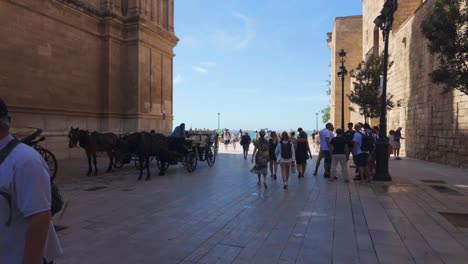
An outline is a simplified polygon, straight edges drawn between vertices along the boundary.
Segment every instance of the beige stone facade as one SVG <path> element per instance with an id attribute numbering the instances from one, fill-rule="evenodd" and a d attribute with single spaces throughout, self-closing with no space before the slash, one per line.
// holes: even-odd
<path id="1" fill-rule="evenodd" d="M 388 83 L 388 93 L 394 95 L 395 102 L 399 102 L 394 109 L 388 112 L 388 129 L 403 127 L 402 151 L 409 157 L 442 163 L 460 167 L 468 167 L 468 96 L 457 91 L 447 94 L 441 94 L 442 88 L 430 82 L 429 73 L 437 67 L 437 60 L 428 51 L 426 41 L 421 32 L 421 23 L 428 16 L 434 1 L 411 0 L 399 1 L 398 10 L 395 15 L 395 23 L 390 38 L 390 60 L 394 62 L 393 67 L 389 70 Z M 362 59 L 366 59 L 366 54 L 383 52 L 383 45 L 382 36 L 375 27 L 373 21 L 382 8 L 384 0 L 363 0 L 363 26 Z"/>
<path id="2" fill-rule="evenodd" d="M 340 69 L 341 63 L 341 59 L 339 55 L 340 51 L 344 49 L 346 53 L 346 57 L 345 66 L 348 70 L 348 74 L 345 78 L 345 84 L 344 89 L 345 95 L 344 102 L 345 114 L 344 119 L 345 127 L 348 122 L 356 120 L 358 117 L 355 112 L 349 112 L 350 102 L 347 96 L 350 92 L 351 82 L 351 77 L 349 72 L 359 64 L 362 60 L 362 16 L 352 16 L 348 17 L 339 17 L 335 19 L 333 32 L 328 34 L 328 45 L 331 50 L 331 110 L 330 115 L 331 121 L 337 128 L 341 126 L 342 114 L 341 116 L 342 102 L 342 79 L 336 74 Z"/>
<path id="3" fill-rule="evenodd" d="M 118 133 L 153 129 L 160 131 L 172 129 L 173 111 L 173 90 L 172 77 L 173 49 L 178 41 L 174 31 L 174 0 L 0 0 L 0 21 L 2 25 L 0 48 L 0 94 L 7 102 L 12 113 L 14 127 L 39 127 L 46 131 L 48 146 L 60 157 L 65 157 L 71 154 L 66 148 L 66 133 L 71 126 L 101 131 L 110 131 Z M 162 122 L 162 113 L 166 113 L 167 120 Z"/>

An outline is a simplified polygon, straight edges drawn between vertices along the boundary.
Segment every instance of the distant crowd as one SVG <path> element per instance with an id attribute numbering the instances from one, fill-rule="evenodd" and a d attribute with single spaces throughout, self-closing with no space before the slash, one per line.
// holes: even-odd
<path id="1" fill-rule="evenodd" d="M 236 150 L 238 142 L 243 150 L 244 159 L 247 160 L 251 143 L 254 147 L 251 160 L 255 165 L 250 171 L 258 176 L 258 185 L 262 185 L 262 175 L 263 177 L 263 186 L 268 189 L 267 176 L 269 170 L 272 179 L 276 180 L 278 167 L 280 167 L 283 183 L 283 188 L 287 190 L 290 174 L 297 174 L 299 179 L 305 176 L 307 165 L 307 160 L 312 159 L 307 133 L 300 128 L 296 131 L 285 131 L 280 133 L 262 130 L 256 132 L 254 140 L 248 133 L 241 130 L 237 133 L 232 133 L 226 129 L 221 133 L 220 140 L 225 144 L 225 151 L 230 144 Z M 349 182 L 347 164 L 352 153 L 353 162 L 356 167 L 354 181 L 365 182 L 372 181 L 375 174 L 376 143 L 379 139 L 379 126 L 372 127 L 368 124 L 356 123 L 349 123 L 346 132 L 342 129 L 335 129 L 331 123 L 327 123 L 324 129 L 319 131 L 314 130 L 311 136 L 312 147 L 319 153 L 315 163 L 314 177 L 318 174 L 318 168 L 324 159 L 324 176 L 332 182 L 338 179 L 336 172 L 339 164 L 344 182 Z M 403 138 L 401 134 L 401 127 L 395 130 L 390 130 L 388 137 L 389 138 L 388 159 L 393 153 L 395 160 L 400 160 L 400 143 Z"/>

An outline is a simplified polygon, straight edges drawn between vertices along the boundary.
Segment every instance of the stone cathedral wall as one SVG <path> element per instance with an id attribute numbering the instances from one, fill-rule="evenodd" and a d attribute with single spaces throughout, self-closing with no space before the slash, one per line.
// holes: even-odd
<path id="1" fill-rule="evenodd" d="M 421 32 L 420 25 L 429 14 L 434 1 L 409 0 L 400 2 L 395 21 L 396 23 L 390 37 L 390 60 L 395 63 L 389 71 L 388 82 L 388 92 L 394 95 L 397 106 L 392 110 L 388 112 L 388 129 L 395 129 L 399 126 L 403 127 L 402 150 L 408 157 L 442 163 L 460 167 L 468 167 L 468 96 L 457 91 L 447 94 L 441 94 L 442 88 L 430 82 L 429 73 L 437 67 L 437 61 L 428 51 L 426 41 Z M 378 15 L 383 5 L 383 1 L 369 0 L 364 0 L 363 19 L 363 57 L 372 47 L 374 43 L 374 34 L 370 33 L 374 30 L 373 19 Z M 379 47 L 382 51 L 383 43 L 380 38 Z"/>
<path id="2" fill-rule="evenodd" d="M 161 132 L 171 131 L 173 118 L 172 75 L 173 49 L 178 40 L 174 33 L 174 0 L 0 0 L 0 22 L 2 26 L 0 33 L 0 96 L 5 99 L 10 108 L 13 127 L 36 127 L 44 129 L 47 138 L 46 145 L 60 158 L 74 156 L 78 152 L 67 149 L 67 132 L 71 126 L 100 131 L 109 131 L 117 133 L 154 129 Z M 167 121 L 162 121 L 162 113 L 167 114 Z"/>

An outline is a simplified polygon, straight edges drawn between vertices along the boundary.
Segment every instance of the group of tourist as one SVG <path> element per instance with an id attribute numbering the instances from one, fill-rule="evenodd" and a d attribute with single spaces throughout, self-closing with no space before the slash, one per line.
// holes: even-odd
<path id="1" fill-rule="evenodd" d="M 259 137 L 254 143 L 254 147 L 251 162 L 256 164 L 250 171 L 258 176 L 258 180 L 257 184 L 261 185 L 262 174 L 263 176 L 263 186 L 267 188 L 267 178 L 268 166 L 273 179 L 276 180 L 278 167 L 281 167 L 281 174 L 283 182 L 283 188 L 288 189 L 288 183 L 291 170 L 294 174 L 297 170 L 298 177 L 300 178 L 304 177 L 306 170 L 307 160 L 312 158 L 312 154 L 309 146 L 307 134 L 300 127 L 298 130 L 298 137 L 296 138 L 294 131 L 289 132 L 283 131 L 280 136 L 275 132 L 270 132 L 268 139 L 267 140 L 265 130 L 262 130 L 258 133 Z M 247 144 L 242 146 L 249 152 Z M 244 159 L 247 159 L 247 157 L 244 150 Z M 247 134 L 245 137 L 250 139 Z"/>
<path id="2" fill-rule="evenodd" d="M 369 182 L 373 179 L 375 172 L 376 143 L 379 138 L 379 127 L 360 123 L 348 123 L 348 130 L 339 129 L 335 130 L 333 124 L 327 123 L 325 128 L 319 131 L 314 130 L 311 136 L 315 150 L 319 153 L 313 175 L 316 176 L 322 159 L 324 160 L 324 176 L 332 182 L 338 179 L 336 172 L 339 164 L 341 168 L 343 180 L 349 182 L 347 163 L 352 155 L 356 170 L 355 181 Z M 278 165 L 280 167 L 283 181 L 283 188 L 287 190 L 290 172 L 297 172 L 299 178 L 304 177 L 307 165 L 307 160 L 312 158 L 307 135 L 300 127 L 296 139 L 294 131 L 289 132 L 282 132 L 279 138 L 276 132 L 271 132 L 267 139 L 265 130 L 260 130 L 258 139 L 254 143 L 254 148 L 251 161 L 256 164 L 250 171 L 258 176 L 257 184 L 261 185 L 262 175 L 264 188 L 268 188 L 267 181 L 268 167 L 271 177 L 276 181 Z M 405 139 L 401 135 L 401 126 L 397 129 L 389 132 L 389 140 L 388 159 L 393 153 L 396 160 L 402 160 L 399 156 L 401 139 Z M 244 159 L 247 160 L 248 150 L 251 140 L 246 133 L 242 138 L 241 143 L 244 148 Z"/>

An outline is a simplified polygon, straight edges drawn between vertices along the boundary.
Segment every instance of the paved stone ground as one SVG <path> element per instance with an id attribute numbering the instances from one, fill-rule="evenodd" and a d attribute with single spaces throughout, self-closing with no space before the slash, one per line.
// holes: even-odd
<path id="1" fill-rule="evenodd" d="M 202 162 L 194 173 L 188 174 L 181 165 L 170 167 L 166 176 L 157 176 L 157 169 L 152 169 L 153 177 L 151 181 L 137 181 L 137 172 L 131 164 L 116 172 L 95 177 L 84 177 L 87 167 L 85 160 L 61 161 L 59 181 L 68 204 L 63 214 L 55 217 L 55 224 L 68 227 L 59 232 L 66 253 L 56 263 L 237 263 L 454 263 L 468 263 L 468 229 L 457 227 L 446 220 L 439 212 L 468 213 L 468 171 L 431 163 L 413 160 L 390 161 L 394 182 L 365 184 L 339 182 L 331 183 L 320 177 L 313 177 L 311 166 L 303 179 L 292 176 L 288 191 L 283 190 L 281 180 L 268 179 L 269 189 L 256 186 L 256 176 L 247 172 L 253 165 L 231 150 L 220 154 L 213 169 Z M 445 194 L 435 190 L 432 185 L 446 186 Z M 424 183 L 420 180 L 441 180 L 446 183 Z M 106 160 L 100 160 L 101 171 L 104 171 Z"/>

